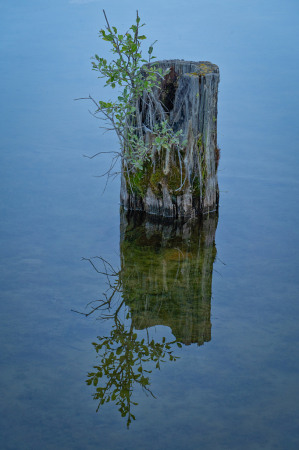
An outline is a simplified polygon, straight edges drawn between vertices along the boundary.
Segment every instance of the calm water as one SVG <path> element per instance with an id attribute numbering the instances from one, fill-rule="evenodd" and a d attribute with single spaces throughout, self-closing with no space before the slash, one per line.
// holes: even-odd
<path id="1" fill-rule="evenodd" d="M 153 2 L 66 0 L 0 1 L 1 118 L 1 237 L 1 382 L 0 449 L 162 449 L 298 449 L 299 390 L 298 385 L 299 366 L 298 235 L 298 70 L 298 4 L 294 1 L 212 1 L 204 4 L 191 0 L 183 6 L 180 1 Z M 143 217 L 125 217 L 119 207 L 119 179 L 111 183 L 102 197 L 105 181 L 98 177 L 108 165 L 108 159 L 86 159 L 81 156 L 116 147 L 114 136 L 102 135 L 96 122 L 87 111 L 92 105 L 72 100 L 90 94 L 97 98 L 108 98 L 91 67 L 89 57 L 96 53 L 110 57 L 96 35 L 104 24 L 101 11 L 104 6 L 113 25 L 125 30 L 132 21 L 136 8 L 147 25 L 144 31 L 151 42 L 157 39 L 156 57 L 211 61 L 219 65 L 221 74 L 218 127 L 221 156 L 219 178 L 221 192 L 219 217 L 209 217 L 201 224 L 158 224 Z M 105 370 L 121 388 L 98 410 L 101 388 L 109 388 Z M 115 293 L 108 311 L 100 303 L 104 298 Z M 96 271 L 106 271 L 102 261 L 97 256 L 110 263 L 108 278 Z M 128 405 L 135 418 L 127 429 Z M 113 366 L 120 365 L 123 376 L 113 376 Z M 164 352 L 164 362 L 156 367 Z M 125 406 L 114 404 L 121 398 Z"/>

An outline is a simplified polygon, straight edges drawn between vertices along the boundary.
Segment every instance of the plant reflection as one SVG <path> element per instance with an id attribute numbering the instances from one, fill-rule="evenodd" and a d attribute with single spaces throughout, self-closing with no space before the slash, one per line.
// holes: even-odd
<path id="1" fill-rule="evenodd" d="M 122 270 L 116 272 L 110 264 L 101 257 L 87 259 L 98 273 L 106 275 L 109 287 L 104 296 L 104 300 L 98 300 L 96 307 L 91 304 L 91 310 L 87 313 L 79 313 L 88 316 L 96 312 L 101 313 L 97 319 L 104 321 L 109 319 L 113 321 L 112 329 L 109 336 L 98 336 L 98 342 L 92 343 L 100 359 L 100 364 L 93 367 L 96 371 L 88 373 L 87 385 L 95 385 L 96 391 L 93 395 L 94 400 L 100 400 L 97 409 L 102 405 L 111 401 L 116 403 L 122 416 L 127 418 L 127 428 L 135 417 L 131 410 L 131 405 L 139 405 L 132 400 L 133 389 L 138 384 L 146 394 L 155 397 L 150 388 L 150 381 L 149 374 L 153 371 L 145 369 L 150 364 L 153 368 L 160 369 L 161 362 L 165 362 L 165 358 L 171 361 L 175 361 L 179 358 L 173 355 L 172 344 L 182 347 L 181 343 L 176 340 L 168 342 L 163 338 L 161 343 L 150 340 L 147 333 L 147 339 L 138 340 L 130 312 L 126 307 L 125 299 L 117 295 L 122 293 L 123 285 Z M 95 258 L 103 262 L 105 272 L 99 271 L 94 262 Z M 101 378 L 102 387 L 97 387 Z M 120 317 L 124 315 L 124 320 Z"/>
<path id="2" fill-rule="evenodd" d="M 174 342 L 165 343 L 165 338 L 163 338 L 163 343 L 157 343 L 152 340 L 146 343 L 144 339 L 138 341 L 137 335 L 134 331 L 132 322 L 128 330 L 122 322 L 116 321 L 109 336 L 98 337 L 100 343 L 93 343 L 94 347 L 97 352 L 101 351 L 100 364 L 94 367 L 97 372 L 88 373 L 88 377 L 87 384 L 97 386 L 99 378 L 106 376 L 105 386 L 97 388 L 92 398 L 100 400 L 97 411 L 101 405 L 110 401 L 114 401 L 119 407 L 119 411 L 123 417 L 127 417 L 127 427 L 135 417 L 131 410 L 131 405 L 137 405 L 138 403 L 132 401 L 133 390 L 136 384 L 142 387 L 143 391 L 154 396 L 149 387 L 150 385 L 149 374 L 153 371 L 144 369 L 145 364 L 151 361 L 155 361 L 155 367 L 160 369 L 160 362 L 165 361 L 163 358 L 167 355 L 171 361 L 177 359 L 172 355 L 171 346 Z"/>
<path id="3" fill-rule="evenodd" d="M 98 312 L 98 320 L 113 322 L 109 336 L 98 336 L 98 342 L 92 343 L 101 362 L 88 375 L 87 384 L 97 387 L 93 398 L 99 401 L 98 410 L 100 406 L 111 401 L 116 403 L 122 416 L 127 418 L 127 427 L 136 418 L 131 410 L 133 405 L 137 405 L 132 398 L 134 388 L 139 385 L 146 394 L 155 397 L 150 388 L 150 375 L 153 369 L 160 369 L 161 363 L 167 360 L 175 361 L 178 357 L 173 354 L 174 345 L 180 347 L 194 343 L 201 345 L 211 339 L 211 323 L 210 319 L 213 264 L 216 256 L 215 235 L 218 218 L 216 214 L 201 220 L 177 221 L 158 221 L 141 213 L 127 213 L 121 210 L 121 227 L 120 250 L 121 268 L 117 271 L 101 257 L 86 259 L 98 273 L 106 276 L 108 287 L 101 300 L 89 303 L 90 311 L 83 314 L 87 316 Z M 148 329 L 156 325 L 162 325 L 170 327 L 175 338 L 168 343 L 164 336 L 160 343 L 149 338 Z M 146 337 L 139 340 L 136 331 L 146 329 Z M 103 270 L 98 270 L 97 261 L 102 262 Z"/>

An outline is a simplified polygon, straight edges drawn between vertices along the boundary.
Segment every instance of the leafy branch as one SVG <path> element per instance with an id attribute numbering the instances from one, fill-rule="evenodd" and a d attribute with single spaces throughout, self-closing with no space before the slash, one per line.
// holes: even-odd
<path id="1" fill-rule="evenodd" d="M 181 130 L 175 133 L 168 122 L 165 112 L 165 106 L 153 95 L 154 89 L 161 89 L 161 83 L 170 71 L 168 68 L 163 74 L 161 68 L 156 68 L 153 62 L 156 57 L 152 55 L 155 41 L 149 46 L 146 59 L 141 48 L 142 43 L 147 37 L 139 32 L 145 24 L 140 24 L 140 18 L 137 11 L 135 23 L 123 34 L 119 34 L 117 28 L 110 25 L 104 10 L 103 10 L 107 26 L 99 31 L 99 37 L 110 44 L 113 57 L 111 63 L 96 54 L 92 62 L 92 69 L 100 73 L 99 78 L 105 78 L 105 87 L 118 88 L 120 92 L 116 100 L 101 101 L 97 102 L 89 95 L 86 99 L 92 100 L 97 108 L 93 115 L 103 121 L 104 132 L 112 130 L 116 132 L 119 143 L 119 152 L 114 152 L 110 167 L 105 175 L 109 178 L 120 173 L 112 171 L 120 157 L 128 174 L 137 170 L 142 170 L 145 162 L 151 160 L 155 151 L 160 152 L 163 148 L 167 153 L 173 148 L 182 149 L 187 141 L 180 142 Z M 144 103 L 154 112 L 158 123 L 150 128 L 142 124 L 140 112 Z M 150 143 L 146 137 L 146 133 L 151 135 Z M 104 152 L 100 152 L 90 158 L 99 154 Z"/>

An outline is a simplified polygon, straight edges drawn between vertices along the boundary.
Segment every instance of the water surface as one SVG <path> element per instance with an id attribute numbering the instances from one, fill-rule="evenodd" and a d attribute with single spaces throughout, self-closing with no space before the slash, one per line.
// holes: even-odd
<path id="1" fill-rule="evenodd" d="M 25 2 L 3 0 L 0 5 L 1 37 L 1 182 L 1 329 L 1 449 L 195 449 L 297 449 L 299 444 L 298 421 L 299 392 L 298 387 L 298 185 L 298 4 L 292 1 L 212 1 L 204 5 L 192 0 L 184 6 L 175 0 L 145 4 L 113 0 L 107 5 L 100 1 L 29 0 Z M 119 180 L 115 180 L 101 196 L 106 181 L 92 176 L 102 174 L 109 162 L 106 158 L 90 160 L 81 156 L 116 147 L 115 137 L 101 134 L 96 122 L 86 110 L 92 106 L 72 99 L 90 94 L 102 100 L 109 98 L 91 70 L 89 57 L 96 52 L 109 58 L 108 49 L 101 45 L 96 33 L 104 24 L 101 11 L 104 4 L 112 23 L 125 30 L 134 18 L 136 7 L 147 26 L 144 31 L 151 42 L 158 38 L 156 54 L 159 59 L 209 60 L 220 67 L 218 138 L 221 151 L 219 182 L 221 193 L 218 223 L 210 226 L 211 238 L 206 248 L 202 237 L 208 235 L 199 224 L 195 230 L 185 225 L 154 224 L 141 218 L 132 221 L 119 215 Z M 133 386 L 134 418 L 127 431 L 127 420 L 111 400 L 96 411 L 99 402 L 92 397 L 105 380 L 104 375 L 96 386 L 87 384 L 88 374 L 101 363 L 92 343 L 99 344 L 99 338 L 112 335 L 114 317 L 106 321 L 96 320 L 105 312 L 97 311 L 86 317 L 71 311 L 87 312 L 109 287 L 105 276 L 98 273 L 86 259 L 101 263 L 95 256 L 103 257 L 119 275 L 118 303 L 124 301 L 119 317 L 130 335 L 130 345 L 142 342 L 149 352 L 173 351 L 174 361 L 165 352 L 166 361 L 156 368 L 157 361 L 143 362 L 152 393 L 147 397 L 139 382 Z"/>

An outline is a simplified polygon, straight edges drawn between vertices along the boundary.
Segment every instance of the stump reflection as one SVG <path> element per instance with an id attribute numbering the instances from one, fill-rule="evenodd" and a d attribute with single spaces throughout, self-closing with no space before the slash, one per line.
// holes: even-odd
<path id="1" fill-rule="evenodd" d="M 169 221 L 140 213 L 121 211 L 121 234 L 120 245 L 122 292 L 124 301 L 130 308 L 133 326 L 137 331 L 157 325 L 162 325 L 170 327 L 175 338 L 186 345 L 193 343 L 200 345 L 211 340 L 211 323 L 210 319 L 213 264 L 216 256 L 215 235 L 219 215 L 215 213 L 200 219 L 191 219 L 187 221 L 173 220 Z"/>
<path id="2" fill-rule="evenodd" d="M 116 271 L 110 264 L 101 257 L 87 259 L 97 272 L 106 276 L 109 289 L 103 293 L 103 298 L 89 303 L 90 311 L 82 314 L 88 316 L 95 313 L 99 314 L 97 318 L 111 323 L 111 334 L 101 334 L 93 344 L 97 354 L 97 363 L 88 374 L 87 384 L 97 387 L 92 397 L 98 401 L 98 410 L 100 406 L 111 401 L 116 404 L 122 416 L 126 418 L 128 428 L 135 416 L 135 407 L 139 404 L 133 401 L 133 390 L 137 385 L 148 395 L 155 397 L 151 389 L 151 371 L 161 368 L 161 363 L 168 361 L 176 361 L 178 348 L 193 343 L 200 345 L 211 340 L 211 298 L 213 263 L 216 257 L 215 236 L 218 218 L 217 213 L 200 219 L 190 219 L 186 221 L 166 221 L 141 213 L 126 212 L 121 210 L 120 247 L 121 268 Z M 174 337 L 167 341 L 165 337 L 154 340 L 148 333 L 136 333 L 137 330 L 148 329 L 156 325 L 163 325 L 171 328 Z M 102 269 L 98 269 L 98 262 L 103 263 Z"/>

